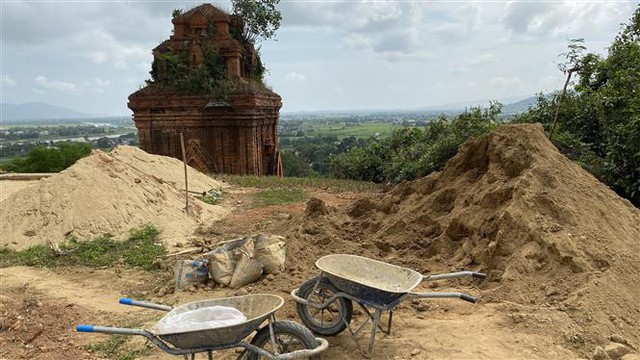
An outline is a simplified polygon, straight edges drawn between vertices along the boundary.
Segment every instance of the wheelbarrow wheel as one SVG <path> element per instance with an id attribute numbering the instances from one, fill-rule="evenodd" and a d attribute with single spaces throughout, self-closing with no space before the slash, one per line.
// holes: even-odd
<path id="1" fill-rule="evenodd" d="M 306 328 L 300 324 L 292 321 L 277 321 L 272 323 L 273 332 L 276 344 L 276 349 L 274 349 L 274 344 L 271 338 L 270 330 L 268 325 L 259 330 L 253 338 L 250 344 L 264 349 L 273 354 L 286 354 L 297 350 L 310 349 L 315 349 L 319 344 L 313 334 Z M 263 359 L 257 353 L 249 352 L 248 359 L 252 360 Z M 320 355 L 309 358 L 313 360 L 320 360 Z"/>
<path id="2" fill-rule="evenodd" d="M 331 336 L 339 334 L 346 329 L 347 324 L 351 321 L 353 310 L 352 301 L 346 298 L 340 297 L 321 310 L 301 303 L 297 303 L 297 311 L 300 318 L 305 325 L 311 330 L 317 334 L 325 336 Z M 339 292 L 331 282 L 326 277 L 315 277 L 308 280 L 299 287 L 297 295 L 313 303 L 322 304 Z"/>

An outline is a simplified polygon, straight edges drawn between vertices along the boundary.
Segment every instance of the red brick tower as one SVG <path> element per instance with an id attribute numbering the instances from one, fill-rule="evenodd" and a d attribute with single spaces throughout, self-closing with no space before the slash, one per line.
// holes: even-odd
<path id="1" fill-rule="evenodd" d="M 243 40 L 238 28 L 240 20 L 206 3 L 183 14 L 175 14 L 173 19 L 174 29 L 173 35 L 154 49 L 153 79 L 142 89 L 130 95 L 128 106 L 133 112 L 134 122 L 138 129 L 141 148 L 147 152 L 182 159 L 180 132 L 184 133 L 187 163 L 205 173 L 216 173 L 282 176 L 282 167 L 277 144 L 277 125 L 281 104 L 281 97 L 263 85 L 255 74 L 262 66 L 252 43 Z M 205 73 L 203 69 L 216 69 L 214 61 L 219 61 L 218 72 L 222 78 L 215 78 L 216 84 L 207 86 L 217 89 L 214 93 L 196 88 L 201 85 L 196 74 L 185 81 L 177 71 Z"/>

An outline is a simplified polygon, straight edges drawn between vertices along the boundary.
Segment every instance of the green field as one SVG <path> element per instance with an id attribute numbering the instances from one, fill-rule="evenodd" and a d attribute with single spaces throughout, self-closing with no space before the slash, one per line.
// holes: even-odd
<path id="1" fill-rule="evenodd" d="M 400 125 L 378 122 L 351 124 L 344 123 L 322 124 L 311 121 L 303 125 L 302 129 L 306 136 L 312 137 L 315 136 L 321 136 L 334 135 L 341 139 L 345 137 L 353 136 L 359 138 L 368 138 L 377 133 L 383 135 L 390 134 L 393 129 L 400 127 Z M 296 136 L 279 135 L 281 136 L 286 137 L 296 138 Z"/>

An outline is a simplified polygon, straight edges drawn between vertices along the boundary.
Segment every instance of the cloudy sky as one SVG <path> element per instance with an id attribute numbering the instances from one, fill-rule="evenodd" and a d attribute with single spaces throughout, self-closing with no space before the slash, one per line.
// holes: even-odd
<path id="1" fill-rule="evenodd" d="M 637 5 L 637 1 L 510 1 L 293 1 L 281 0 L 282 24 L 275 40 L 262 43 L 261 54 L 269 72 L 267 83 L 283 97 L 284 111 L 368 109 L 406 109 L 476 100 L 522 97 L 561 88 L 564 76 L 557 70 L 558 55 L 565 50 L 570 38 L 584 38 L 589 51 L 602 54 L 620 28 L 620 23 L 627 22 Z M 145 0 L 111 1 L 23 1 L 1 0 L 1 101 L 6 104 L 42 101 L 88 113 L 106 115 L 128 115 L 127 96 L 141 87 L 149 76 L 152 48 L 171 35 L 171 11 L 176 8 L 187 9 L 199 5 L 201 1 L 151 1 Z M 213 3 L 229 10 L 227 2 Z"/>

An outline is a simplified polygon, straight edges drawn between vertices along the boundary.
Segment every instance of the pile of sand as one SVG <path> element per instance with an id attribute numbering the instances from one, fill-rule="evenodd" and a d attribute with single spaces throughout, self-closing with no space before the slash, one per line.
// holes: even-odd
<path id="1" fill-rule="evenodd" d="M 34 185 L 11 195 L 0 203 L 0 243 L 19 249 L 50 240 L 55 243 L 63 241 L 70 236 L 87 239 L 97 235 L 110 234 L 118 238 L 125 238 L 130 229 L 148 223 L 155 224 L 161 231 L 160 239 L 165 240 L 181 240 L 192 234 L 199 224 L 213 222 L 226 216 L 228 212 L 222 206 L 210 205 L 190 196 L 191 216 L 185 214 L 184 172 L 182 162 L 177 159 L 149 154 L 135 147 L 121 146 L 108 153 L 97 150 L 61 173 L 39 181 Z M 221 183 L 189 167 L 189 190 L 201 192 L 222 187 Z"/>
<path id="2" fill-rule="evenodd" d="M 490 275 L 482 284 L 482 299 L 548 307 L 568 314 L 581 333 L 579 342 L 600 343 L 611 334 L 620 333 L 640 344 L 640 309 L 638 301 L 640 278 L 640 211 L 560 153 L 546 138 L 540 125 L 510 125 L 500 127 L 490 134 L 464 144 L 444 170 L 413 182 L 402 183 L 380 197 L 360 200 L 345 210 L 328 208 L 316 198 L 309 203 L 305 214 L 291 220 L 289 250 L 292 258 L 309 268 L 320 255 L 343 252 L 360 254 L 407 266 L 426 273 L 463 269 L 484 271 Z"/>

